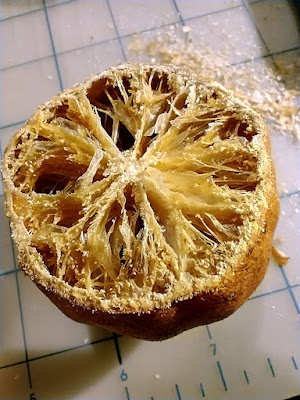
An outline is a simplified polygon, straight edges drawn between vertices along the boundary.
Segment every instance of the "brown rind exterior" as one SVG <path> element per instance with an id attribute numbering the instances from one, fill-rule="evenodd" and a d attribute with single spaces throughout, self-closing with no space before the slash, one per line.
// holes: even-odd
<path id="1" fill-rule="evenodd" d="M 65 315 L 78 322 L 101 326 L 114 332 L 146 340 L 164 340 L 194 327 L 211 323 L 226 318 L 237 310 L 247 299 L 263 279 L 266 271 L 271 252 L 272 239 L 278 218 L 279 206 L 276 185 L 275 174 L 270 160 L 267 164 L 269 168 L 267 174 L 265 195 L 268 205 L 268 209 L 262 210 L 260 224 L 260 233 L 256 236 L 250 238 L 247 247 L 247 258 L 243 257 L 240 265 L 228 266 L 229 273 L 224 274 L 222 284 L 216 289 L 199 293 L 193 297 L 173 302 L 170 307 L 159 309 L 154 309 L 150 312 L 128 313 L 108 312 L 87 307 L 83 304 L 78 304 L 68 297 L 55 291 L 52 287 L 42 283 L 38 276 L 31 275 L 32 280 Z M 19 259 L 21 268 L 27 273 L 31 260 L 27 258 L 26 253 L 20 250 Z M 261 145 L 266 147 L 268 153 L 270 153 L 269 138 L 266 129 L 263 128 Z"/>
<path id="2" fill-rule="evenodd" d="M 270 201 L 270 206 L 266 212 L 265 227 L 253 243 L 253 247 L 249 249 L 248 256 L 243 264 L 239 265 L 235 272 L 234 279 L 226 280 L 218 290 L 201 293 L 191 298 L 173 303 L 171 307 L 164 309 L 156 309 L 148 313 L 114 314 L 97 310 L 92 310 L 73 304 L 67 299 L 41 285 L 37 285 L 59 309 L 66 315 L 77 322 L 101 326 L 116 333 L 140 339 L 156 341 L 167 339 L 191 328 L 212 323 L 226 318 L 235 312 L 248 298 L 265 276 L 270 256 L 271 250 L 273 233 L 276 226 L 279 211 L 277 194 L 275 191 Z"/>

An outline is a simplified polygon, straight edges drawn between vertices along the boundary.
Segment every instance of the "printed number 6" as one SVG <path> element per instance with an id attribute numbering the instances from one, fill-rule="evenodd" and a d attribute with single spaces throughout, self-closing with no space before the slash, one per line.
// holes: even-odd
<path id="1" fill-rule="evenodd" d="M 124 370 L 125 369 L 123 369 L 120 376 L 122 381 L 126 381 L 128 379 L 128 375 L 127 374 Z"/>

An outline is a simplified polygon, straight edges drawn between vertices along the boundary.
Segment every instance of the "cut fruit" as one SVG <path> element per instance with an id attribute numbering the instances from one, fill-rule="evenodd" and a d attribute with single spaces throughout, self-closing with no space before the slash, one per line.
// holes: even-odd
<path id="1" fill-rule="evenodd" d="M 108 70 L 62 93 L 40 108 L 10 142 L 3 157 L 3 176 L 8 214 L 11 219 L 21 267 L 47 296 L 67 315 L 77 321 L 101 325 L 119 333 L 150 340 L 162 340 L 195 326 L 219 320 L 233 313 L 255 289 L 264 276 L 270 255 L 272 237 L 278 217 L 278 200 L 266 126 L 260 117 L 219 84 L 203 81 L 187 72 L 172 67 L 135 64 L 127 64 Z"/>

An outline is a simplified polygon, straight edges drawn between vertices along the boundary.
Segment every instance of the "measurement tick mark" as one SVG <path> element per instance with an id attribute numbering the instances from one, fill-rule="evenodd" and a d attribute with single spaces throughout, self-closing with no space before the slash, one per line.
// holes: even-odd
<path id="1" fill-rule="evenodd" d="M 213 354 L 215 357 L 216 353 L 216 344 L 214 343 L 209 345 L 212 347 L 213 347 Z"/>
<path id="2" fill-rule="evenodd" d="M 273 366 L 271 362 L 270 358 L 266 359 L 268 360 L 268 363 L 272 376 L 275 377 L 275 374 Z"/>
<path id="3" fill-rule="evenodd" d="M 228 390 L 227 387 L 225 379 L 223 373 L 221 365 L 219 361 L 217 361 L 217 364 L 220 376 L 221 377 L 224 389 L 226 391 Z"/>
<path id="4" fill-rule="evenodd" d="M 182 400 L 178 385 L 176 384 L 175 383 L 176 393 L 177 391 L 178 400 Z"/>
<path id="5" fill-rule="evenodd" d="M 211 333 L 209 328 L 210 327 L 206 325 L 206 329 L 210 340 L 211 339 L 212 339 Z"/>
<path id="6" fill-rule="evenodd" d="M 117 336 L 114 332 L 113 335 L 113 337 L 116 351 L 118 360 L 120 365 L 122 365 L 122 359 L 120 351 L 120 349 L 118 341 L 118 334 Z"/>
<path id="7" fill-rule="evenodd" d="M 298 371 L 298 367 L 296 362 L 293 356 L 291 357 L 293 365 L 296 371 L 297 369 Z"/>
<path id="8" fill-rule="evenodd" d="M 127 400 L 130 400 L 130 397 L 127 385 L 125 388 L 126 396 Z"/>
<path id="9" fill-rule="evenodd" d="M 248 385 L 250 383 L 249 380 L 248 375 L 245 369 L 244 372 L 245 379 Z"/>
<path id="10" fill-rule="evenodd" d="M 202 383 L 200 383 L 200 389 L 203 397 L 205 397 L 205 393 L 204 388 Z"/>

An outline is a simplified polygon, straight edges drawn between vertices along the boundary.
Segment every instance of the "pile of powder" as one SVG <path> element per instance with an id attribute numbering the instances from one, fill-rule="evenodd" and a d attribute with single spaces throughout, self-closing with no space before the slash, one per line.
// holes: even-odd
<path id="1" fill-rule="evenodd" d="M 253 59 L 247 62 L 232 65 L 229 60 L 228 48 L 217 52 L 206 46 L 196 45 L 189 36 L 190 27 L 184 26 L 180 30 L 171 25 L 168 32 L 159 35 L 149 42 L 136 36 L 129 45 L 128 50 L 142 57 L 149 58 L 154 63 L 160 63 L 171 64 L 183 67 L 188 67 L 195 73 L 202 76 L 206 79 L 216 81 L 235 92 L 237 96 L 250 103 L 252 107 L 261 113 L 273 131 L 278 131 L 291 137 L 295 140 L 300 140 L 299 90 L 299 59 L 292 62 L 284 57 L 275 60 L 268 58 Z"/>

